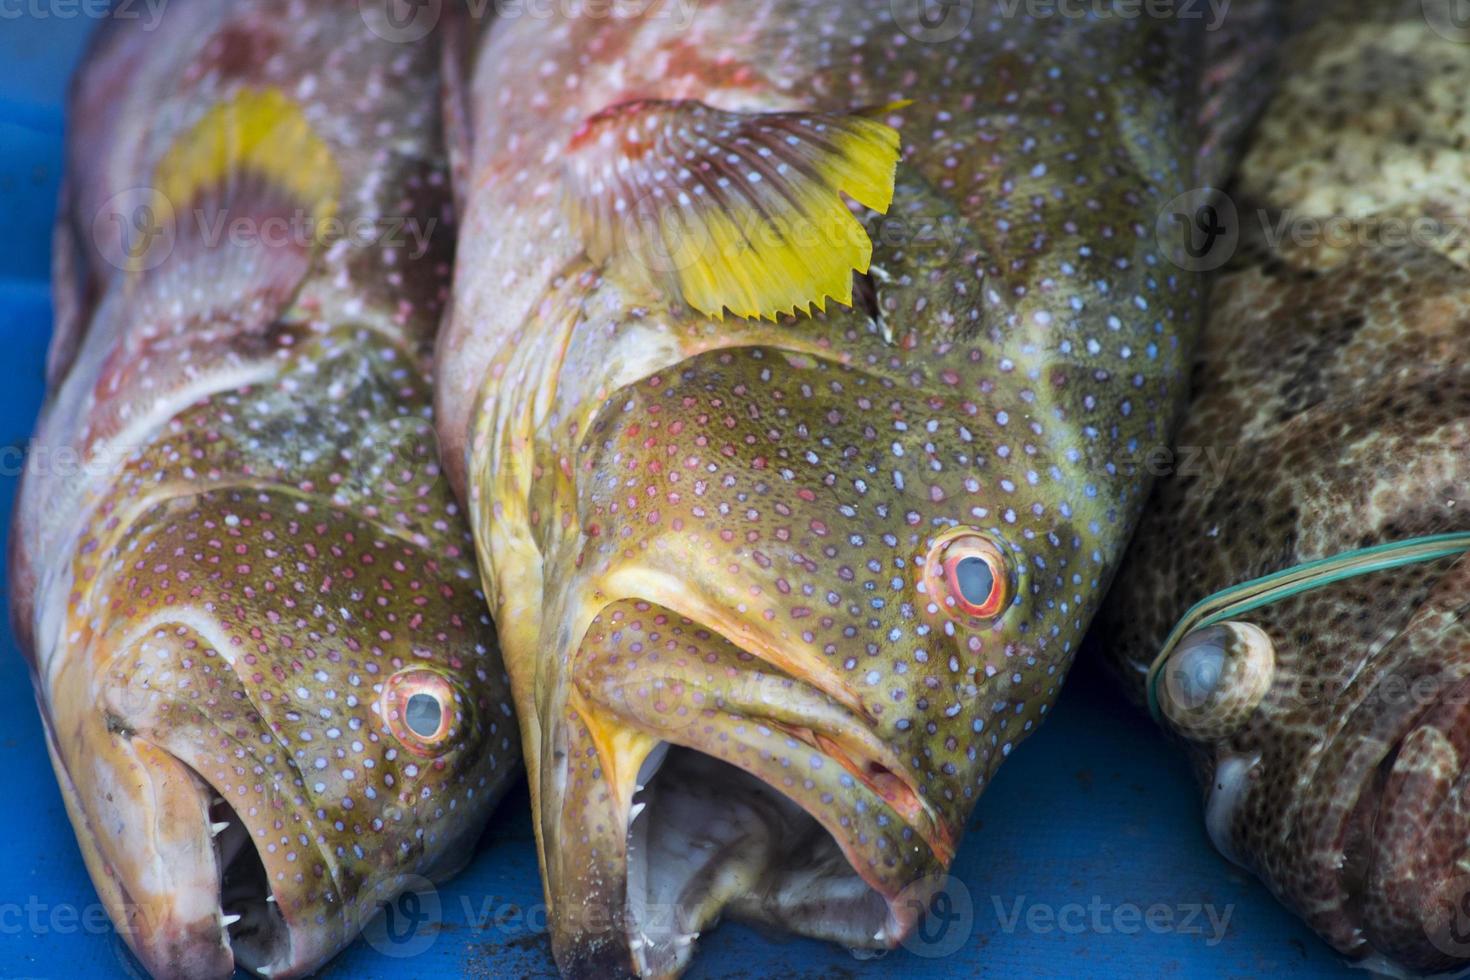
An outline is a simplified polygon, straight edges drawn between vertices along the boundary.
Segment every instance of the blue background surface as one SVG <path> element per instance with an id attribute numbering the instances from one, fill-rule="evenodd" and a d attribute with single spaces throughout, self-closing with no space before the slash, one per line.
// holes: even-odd
<path id="1" fill-rule="evenodd" d="M 1347 973 L 1328 947 L 1272 900 L 1261 885 L 1217 855 L 1204 834 L 1197 791 L 1181 756 L 1122 700 L 1107 676 L 1084 660 L 1075 671 L 1050 721 L 1005 765 L 976 810 L 955 866 L 957 910 L 967 893 L 972 914 L 950 920 L 939 942 L 965 941 L 950 955 L 927 958 L 902 949 L 878 961 L 859 962 L 841 949 L 726 924 L 705 936 L 690 978 L 949 976 L 1171 977 L 1341 976 Z M 0 4 L 0 308 L 0 343 L 7 369 L 0 407 L 0 513 L 9 515 L 17 481 L 16 448 L 25 446 L 43 395 L 42 368 L 50 324 L 48 275 L 50 224 L 60 174 L 64 88 L 91 25 L 82 17 L 34 16 L 32 4 Z M 25 666 L 7 629 L 0 638 L 0 956 L 0 977 L 142 976 L 100 913 L 50 768 Z M 544 924 L 526 792 L 523 785 L 511 793 L 488 829 L 471 868 L 437 893 L 439 911 L 397 944 L 379 930 L 376 943 L 359 942 L 320 973 L 321 977 L 554 977 Z M 1203 906 L 1229 922 L 1218 939 Z M 1154 905 L 1153 922 L 1173 921 L 1173 928 L 1149 928 L 1142 915 Z"/>

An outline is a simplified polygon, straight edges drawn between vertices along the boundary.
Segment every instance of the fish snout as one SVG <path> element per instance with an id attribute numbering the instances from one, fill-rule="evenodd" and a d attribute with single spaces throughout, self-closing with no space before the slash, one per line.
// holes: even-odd
<path id="1" fill-rule="evenodd" d="M 212 726 L 202 712 L 190 717 L 187 705 L 131 684 L 106 689 L 93 761 L 77 788 L 91 837 L 82 843 L 91 867 L 98 860 L 112 889 L 99 887 L 124 938 L 153 977 L 229 977 L 237 966 L 260 976 L 280 978 L 307 975 L 354 937 L 366 920 L 330 912 L 338 888 L 322 853 L 299 812 L 290 806 L 293 787 L 262 779 L 259 759 L 246 746 L 269 743 L 268 729 L 252 727 L 245 711 Z M 227 755 L 236 764 L 225 769 L 216 760 Z"/>
<path id="2" fill-rule="evenodd" d="M 953 853 L 956 831 L 919 796 L 907 766 L 859 711 L 737 645 L 716 631 L 648 601 L 627 600 L 611 604 L 594 619 L 575 657 L 574 686 L 554 756 L 565 760 L 565 777 L 544 779 L 548 890 L 558 900 L 551 917 L 553 945 L 564 972 L 589 976 L 617 969 L 645 977 L 677 975 L 688 963 L 700 933 L 725 915 L 858 948 L 891 948 L 909 933 L 922 906 L 907 900 L 917 883 L 940 875 Z"/>
<path id="3" fill-rule="evenodd" d="M 253 831 L 230 803 L 187 762 L 142 732 L 113 703 L 108 710 L 92 712 L 52 739 L 53 761 L 87 866 L 116 929 L 153 978 L 229 978 L 237 964 L 263 976 L 286 977 L 306 974 L 339 947 L 334 941 L 325 949 L 295 928 L 296 902 L 276 903 L 275 894 L 291 895 L 289 885 L 268 883 L 269 866 L 284 875 L 287 862 L 253 843 L 271 817 L 256 807 Z"/>

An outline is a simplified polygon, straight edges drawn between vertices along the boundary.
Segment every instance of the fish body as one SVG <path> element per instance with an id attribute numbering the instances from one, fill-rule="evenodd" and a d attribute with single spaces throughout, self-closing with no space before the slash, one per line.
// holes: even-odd
<path id="1" fill-rule="evenodd" d="M 675 975 L 688 964 L 699 933 L 725 914 L 863 949 L 896 947 L 946 869 L 974 804 L 1003 760 L 1046 715 L 1143 502 L 1149 478 L 1124 452 L 1164 440 L 1179 405 L 1202 292 L 1197 276 L 1165 262 L 1154 227 L 1163 204 L 1209 180 L 1224 128 L 1200 120 L 1212 83 L 1239 77 L 1196 24 L 1178 20 L 1028 18 L 982 3 L 968 22 L 935 33 L 902 4 L 741 2 L 648 5 L 636 15 L 569 11 L 547 21 L 504 17 L 474 46 L 449 116 L 460 119 L 462 230 L 451 315 L 440 338 L 437 402 L 446 467 L 471 512 L 483 577 L 519 707 L 556 960 L 568 975 Z M 887 214 L 829 206 L 839 192 Z"/>
<path id="2" fill-rule="evenodd" d="M 1100 622 L 1107 654 L 1135 696 L 1145 698 L 1145 675 L 1168 634 L 1193 603 L 1241 583 L 1364 549 L 1463 532 L 1458 544 L 1429 559 L 1325 584 L 1248 611 L 1186 637 L 1162 665 L 1156 690 L 1164 727 L 1183 739 L 1205 790 L 1207 828 L 1218 850 L 1254 872 L 1332 946 L 1360 965 L 1398 975 L 1463 970 L 1470 961 L 1462 924 L 1467 866 L 1465 692 L 1470 689 L 1470 558 L 1465 557 L 1470 461 L 1470 278 L 1465 242 L 1467 133 L 1461 105 L 1470 73 L 1470 52 L 1445 20 L 1426 19 L 1418 4 L 1354 3 L 1296 35 L 1282 53 L 1281 87 L 1252 136 L 1233 190 L 1241 246 L 1212 291 L 1211 314 L 1193 371 L 1197 390 L 1179 438 L 1179 472 L 1160 482 Z"/>
<path id="3" fill-rule="evenodd" d="M 125 16 L 109 21 L 95 39 L 72 90 L 66 184 L 55 237 L 56 329 L 48 360 L 49 393 L 23 477 L 10 554 L 13 620 L 31 665 L 51 759 L 91 877 L 118 930 L 154 977 L 228 977 L 238 965 L 262 976 L 297 976 L 316 970 L 407 884 L 456 869 L 518 764 L 518 741 L 503 668 L 476 578 L 468 528 L 437 465 L 427 368 L 451 269 L 453 230 L 439 114 L 438 43 L 386 41 L 353 6 L 190 0 L 171 5 L 154 31 Z"/>

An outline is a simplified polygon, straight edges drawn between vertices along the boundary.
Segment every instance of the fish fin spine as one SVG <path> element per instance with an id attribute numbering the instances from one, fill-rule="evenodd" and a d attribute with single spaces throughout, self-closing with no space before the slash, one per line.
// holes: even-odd
<path id="1" fill-rule="evenodd" d="M 891 205 L 900 147 L 899 132 L 876 117 L 906 106 L 903 102 L 841 114 L 802 112 L 727 112 L 696 101 L 641 100 L 614 105 L 588 118 L 569 141 L 565 162 L 570 205 L 589 257 L 601 263 L 627 255 L 697 311 L 719 320 L 727 310 L 736 317 L 769 319 L 825 308 L 828 298 L 850 307 L 854 273 L 868 271 L 872 241 L 843 196 L 881 214 Z"/>

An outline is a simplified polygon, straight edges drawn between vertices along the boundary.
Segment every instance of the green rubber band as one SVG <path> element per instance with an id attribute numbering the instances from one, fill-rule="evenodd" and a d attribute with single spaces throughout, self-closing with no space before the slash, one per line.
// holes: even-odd
<path id="1" fill-rule="evenodd" d="M 1146 691 L 1149 710 L 1155 721 L 1163 724 L 1157 696 L 1158 681 L 1167 660 L 1182 639 L 1195 629 L 1214 625 L 1233 617 L 1299 594 L 1359 576 L 1470 552 L 1470 532 L 1453 532 L 1391 542 L 1305 563 L 1221 590 L 1193 605 L 1169 634 L 1146 674 Z"/>

